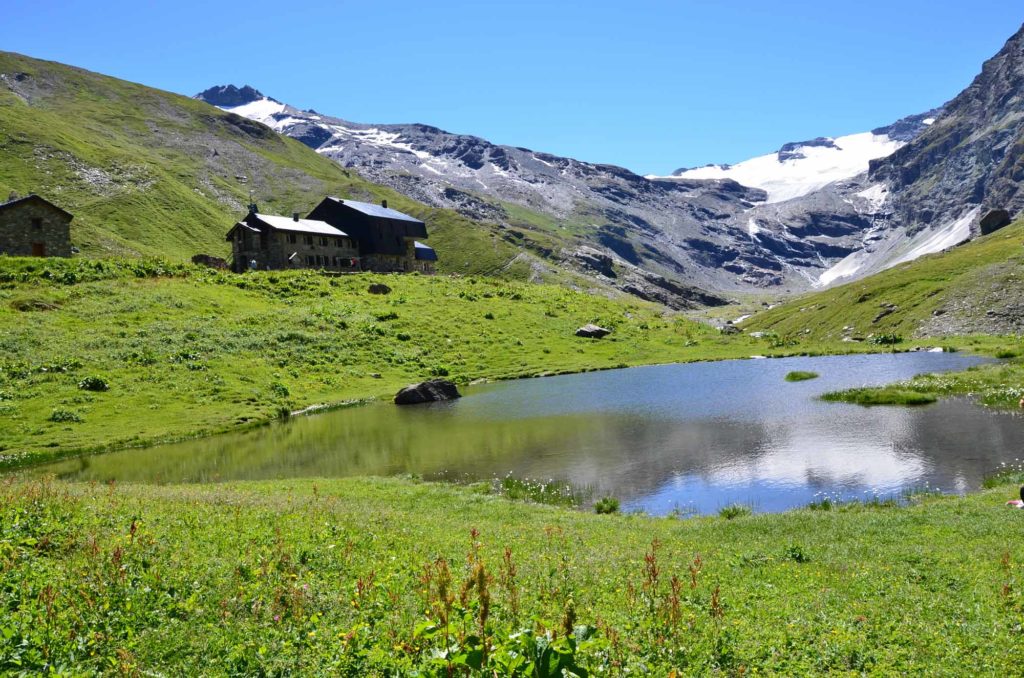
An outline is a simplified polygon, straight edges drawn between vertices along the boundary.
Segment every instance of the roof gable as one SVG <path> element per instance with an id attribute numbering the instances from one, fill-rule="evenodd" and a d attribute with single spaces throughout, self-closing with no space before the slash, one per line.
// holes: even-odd
<path id="1" fill-rule="evenodd" d="M 73 215 L 70 213 L 38 195 L 30 194 L 30 195 L 3 203 L 0 203 L 0 210 L 3 210 L 32 201 L 38 202 L 62 214 L 69 220 L 73 219 Z"/>

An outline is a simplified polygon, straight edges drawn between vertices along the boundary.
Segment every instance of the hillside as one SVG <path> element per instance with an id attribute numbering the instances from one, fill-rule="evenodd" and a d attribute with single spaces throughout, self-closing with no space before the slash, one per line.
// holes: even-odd
<path id="1" fill-rule="evenodd" d="M 74 213 L 73 242 L 88 257 L 153 255 L 180 261 L 200 252 L 224 257 L 230 251 L 223 234 L 244 212 L 251 192 L 262 211 L 284 213 L 308 210 L 328 193 L 372 201 L 386 198 L 392 206 L 427 221 L 432 245 L 441 253 L 440 270 L 452 272 L 498 274 L 506 277 L 561 280 L 567 277 L 504 239 L 497 227 L 468 219 L 451 211 L 424 206 L 390 189 L 372 183 L 322 157 L 296 141 L 278 135 L 265 126 L 189 98 L 67 66 L 0 51 L 0 195 L 38 193 Z"/>
<path id="2" fill-rule="evenodd" d="M 748 331 L 771 331 L 780 335 L 803 336 L 819 341 L 864 340 L 872 335 L 897 334 L 907 337 L 937 337 L 968 334 L 1003 334 L 1024 332 L 1024 276 L 1020 273 L 1024 259 L 1024 219 L 1001 230 L 952 249 L 897 266 L 863 279 L 824 291 L 799 297 L 777 307 L 754 315 L 743 326 Z"/>

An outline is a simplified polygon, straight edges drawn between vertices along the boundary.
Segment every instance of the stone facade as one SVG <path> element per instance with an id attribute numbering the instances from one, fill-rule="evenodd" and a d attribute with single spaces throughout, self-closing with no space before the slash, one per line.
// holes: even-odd
<path id="1" fill-rule="evenodd" d="M 333 233 L 325 231 L 330 226 L 321 223 L 251 213 L 230 231 L 227 238 L 232 244 L 232 269 L 238 272 L 250 269 L 272 270 L 306 268 L 343 272 L 352 272 L 360 269 L 359 254 L 356 242 L 345 234 L 332 229 Z M 286 226 L 278 229 L 275 224 Z"/>
<path id="2" fill-rule="evenodd" d="M 70 257 L 72 253 L 70 234 L 70 223 L 73 217 L 67 212 L 38 196 L 30 196 L 0 204 L 0 254 L 14 256 Z"/>

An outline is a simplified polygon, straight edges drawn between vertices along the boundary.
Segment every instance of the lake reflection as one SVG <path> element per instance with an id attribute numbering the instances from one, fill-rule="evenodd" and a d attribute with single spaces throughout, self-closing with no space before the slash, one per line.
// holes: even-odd
<path id="1" fill-rule="evenodd" d="M 404 408 L 383 404 L 342 410 L 245 433 L 64 461 L 41 469 L 69 479 L 205 482 L 221 480 L 414 473 L 429 477 L 486 478 L 508 474 L 521 478 L 562 480 L 590 489 L 593 497 L 618 496 L 625 507 L 661 514 L 676 510 L 708 513 L 734 502 L 748 503 L 761 511 L 782 510 L 811 502 L 820 491 L 843 497 L 890 494 L 927 484 L 950 492 L 972 489 L 1001 462 L 1014 460 L 1024 440 L 1024 418 L 987 411 L 961 399 L 918 408 L 864 407 L 822 402 L 815 397 L 828 390 L 894 381 L 924 372 L 967 368 L 981 359 L 957 354 L 916 353 L 742 361 L 646 367 L 503 383 L 469 389 L 466 397 L 456 402 Z M 820 372 L 819 380 L 785 383 L 784 374 L 796 369 Z"/>

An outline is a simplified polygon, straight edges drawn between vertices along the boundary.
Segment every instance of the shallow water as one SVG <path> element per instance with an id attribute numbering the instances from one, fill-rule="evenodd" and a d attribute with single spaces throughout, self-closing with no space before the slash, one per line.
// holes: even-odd
<path id="1" fill-rule="evenodd" d="M 988 411 L 960 398 L 922 407 L 867 407 L 818 401 L 819 394 L 840 388 L 887 383 L 920 373 L 962 369 L 981 362 L 977 357 L 954 354 L 908 353 L 663 365 L 499 383 L 467 389 L 465 397 L 455 402 L 409 407 L 381 403 L 307 417 L 253 431 L 162 446 L 73 459 L 38 469 L 71 479 L 185 482 L 415 473 L 428 478 L 483 479 L 506 475 L 537 480 L 557 479 L 588 490 L 593 498 L 616 495 L 626 511 L 709 513 L 731 503 L 745 503 L 760 511 L 777 511 L 806 504 L 825 494 L 838 498 L 893 495 L 910 488 L 928 487 L 961 493 L 978 487 L 983 476 L 1017 457 L 1024 442 L 1024 417 Z M 819 379 L 791 384 L 782 379 L 791 369 L 820 372 Z"/>

